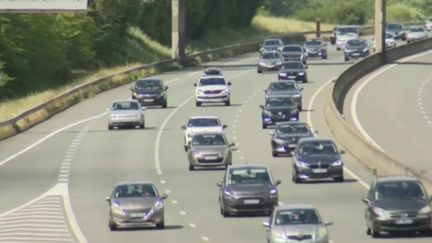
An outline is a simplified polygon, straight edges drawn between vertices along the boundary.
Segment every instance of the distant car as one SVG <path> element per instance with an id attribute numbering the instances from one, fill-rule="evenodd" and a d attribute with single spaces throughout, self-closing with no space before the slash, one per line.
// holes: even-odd
<path id="1" fill-rule="evenodd" d="M 135 86 L 130 88 L 132 92 L 132 98 L 140 102 L 142 106 L 153 105 L 159 105 L 166 109 L 167 105 L 167 92 L 168 86 L 165 86 L 162 80 L 158 79 L 140 79 L 136 81 Z"/>
<path id="2" fill-rule="evenodd" d="M 262 128 L 265 129 L 269 126 L 276 125 L 277 122 L 292 121 L 299 121 L 299 110 L 297 105 L 293 98 L 289 96 L 283 95 L 275 95 L 271 96 L 268 96 L 265 101 L 265 105 L 259 105 L 262 110 L 261 116 L 262 120 Z"/>
<path id="3" fill-rule="evenodd" d="M 272 39 L 267 39 L 261 44 L 260 53 L 276 51 L 280 51 L 280 50 L 284 45 L 282 39 L 278 38 L 270 38 Z"/>
<path id="4" fill-rule="evenodd" d="M 405 29 L 403 25 L 399 23 L 387 23 L 386 26 L 386 32 L 388 32 L 394 35 L 396 40 L 401 40 L 405 41 L 406 39 L 406 33 Z"/>
<path id="5" fill-rule="evenodd" d="M 271 82 L 268 87 L 268 88 L 264 90 L 266 94 L 266 97 L 277 95 L 284 95 L 292 97 L 295 102 L 297 103 L 299 110 L 302 110 L 302 95 L 303 87 L 299 87 L 296 82 L 295 80 L 278 80 L 280 81 Z"/>
<path id="6" fill-rule="evenodd" d="M 289 61 L 291 62 L 286 62 L 282 64 L 280 71 L 279 69 L 278 78 L 280 80 L 288 80 L 303 81 L 301 82 L 306 83 L 308 82 L 308 78 L 306 70 L 308 66 L 304 65 L 301 61 Z"/>
<path id="7" fill-rule="evenodd" d="M 347 41 L 344 47 L 344 59 L 345 61 L 349 61 L 351 59 L 355 59 L 368 56 L 370 55 L 370 50 L 369 45 L 367 41 L 363 39 L 355 39 Z"/>
<path id="8" fill-rule="evenodd" d="M 432 29 L 432 19 L 428 19 L 426 20 L 425 21 L 425 28 L 429 31 L 431 31 Z"/>
<path id="9" fill-rule="evenodd" d="M 184 136 L 184 143 L 185 149 L 187 149 L 187 145 L 191 140 L 194 134 L 198 133 L 207 132 L 218 132 L 222 133 L 227 126 L 222 124 L 218 117 L 214 116 L 193 116 L 188 120 L 187 125 L 182 126 L 182 129 L 185 131 Z"/>
<path id="10" fill-rule="evenodd" d="M 145 121 L 144 114 L 143 110 L 139 102 L 135 100 L 125 100 L 123 101 L 118 101 L 114 102 L 109 110 L 108 129 L 111 130 L 116 127 L 118 128 L 123 127 L 134 127 L 138 126 L 143 130 L 145 126 Z"/>
<path id="11" fill-rule="evenodd" d="M 164 213 L 164 201 L 167 197 L 167 195 L 159 193 L 155 185 L 149 182 L 122 182 L 117 184 L 116 184 L 111 194 L 106 199 L 109 205 L 109 226 L 110 230 L 116 230 L 120 227 L 133 227 L 154 226 L 159 229 L 163 229 L 165 226 Z"/>
<path id="12" fill-rule="evenodd" d="M 189 170 L 193 170 L 197 167 L 226 167 L 232 164 L 232 150 L 235 146 L 234 142 L 229 144 L 224 134 L 220 132 L 217 133 L 213 132 L 203 132 L 194 134 L 188 146 L 187 152 L 188 156 L 189 164 Z"/>
<path id="13" fill-rule="evenodd" d="M 223 75 L 221 70 L 219 68 L 213 67 L 211 67 L 204 70 L 204 75 L 210 76 L 214 76 Z"/>
<path id="14" fill-rule="evenodd" d="M 314 38 L 314 39 L 307 40 L 304 44 L 304 47 L 308 55 L 308 58 L 314 57 L 318 57 L 323 59 L 327 59 L 327 43 L 325 43 L 322 39 L 318 38 Z"/>
<path id="15" fill-rule="evenodd" d="M 428 38 L 428 34 L 426 30 L 423 26 L 412 26 L 410 27 L 409 27 L 406 33 L 406 39 L 407 43 L 410 43 L 424 39 Z"/>
<path id="16" fill-rule="evenodd" d="M 279 154 L 284 154 L 289 155 L 293 151 L 294 151 L 300 138 L 309 138 L 314 137 L 314 133 L 311 130 L 308 124 L 303 122 L 281 122 L 276 125 L 276 130 L 269 133 L 272 135 L 271 141 L 272 155 L 275 157 L 281 155 Z"/>
<path id="17" fill-rule="evenodd" d="M 281 50 L 282 58 L 283 58 L 283 62 L 294 61 L 300 61 L 304 63 L 302 64 L 306 64 L 307 60 L 307 54 L 304 49 L 303 46 L 295 44 L 291 44 L 293 45 L 288 45 L 284 46 Z"/>
<path id="18" fill-rule="evenodd" d="M 344 46 L 347 41 L 350 40 L 359 38 L 360 34 L 360 27 L 355 25 L 341 25 L 336 27 L 336 50 L 341 50 Z"/>
<path id="19" fill-rule="evenodd" d="M 277 186 L 282 182 L 279 180 L 274 181 L 268 168 L 264 166 L 256 165 L 238 165 L 234 166 L 229 166 L 226 171 L 222 182 L 216 183 L 220 187 L 219 194 L 220 213 L 225 217 L 235 214 L 242 213 L 265 213 L 269 215 L 278 204 L 278 193 Z"/>
<path id="20" fill-rule="evenodd" d="M 343 167 L 344 162 L 340 156 L 344 151 L 339 152 L 334 142 L 330 139 L 316 138 L 304 138 L 299 140 L 297 147 L 293 153 L 292 152 L 293 158 L 292 180 L 296 183 L 303 181 L 301 180 L 332 178 L 336 181 L 341 182 L 344 180 Z"/>
<path id="21" fill-rule="evenodd" d="M 277 206 L 268 221 L 263 221 L 263 226 L 267 228 L 266 237 L 268 243 L 295 242 L 322 243 L 330 243 L 327 226 L 332 225 L 332 222 L 324 221 L 323 220 L 318 211 L 313 205 L 301 204 L 293 204 L 291 205 Z"/>
<path id="22" fill-rule="evenodd" d="M 260 56 L 258 60 L 258 64 L 257 71 L 258 73 L 262 73 L 264 71 L 279 70 L 281 65 L 282 65 L 282 61 L 281 54 L 278 52 L 274 51 L 272 52 L 263 52 Z"/>
<path id="23" fill-rule="evenodd" d="M 196 82 L 194 85 L 196 88 L 195 94 L 196 106 L 200 106 L 204 103 L 223 103 L 227 106 L 231 105 L 230 104 L 230 88 L 231 82 L 227 82 L 223 76 L 219 75 L 213 76 L 205 76 L 201 77 L 197 84 Z"/>
<path id="24" fill-rule="evenodd" d="M 391 48 L 393 48 L 397 46 L 397 42 L 393 33 L 387 32 L 385 35 L 385 47 L 386 49 Z M 378 45 L 382 45 L 379 43 L 377 44 L 375 39 L 373 39 L 373 51 L 376 51 L 376 46 Z"/>
<path id="25" fill-rule="evenodd" d="M 419 231 L 432 237 L 432 217 L 431 206 L 432 197 L 429 197 L 421 181 L 415 177 L 407 176 L 385 176 L 376 178 L 373 182 L 366 197 L 362 201 L 366 203 L 365 218 L 367 229 L 367 234 L 372 235 L 373 239 L 379 237 L 381 232 L 385 231 L 389 233 L 397 233 L 411 231 Z"/>

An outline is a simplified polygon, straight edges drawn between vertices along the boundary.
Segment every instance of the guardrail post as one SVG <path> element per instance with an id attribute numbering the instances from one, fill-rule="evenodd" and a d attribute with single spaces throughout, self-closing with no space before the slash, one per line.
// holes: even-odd
<path id="1" fill-rule="evenodd" d="M 185 57 L 185 4 L 184 0 L 171 0 L 172 8 L 172 44 L 171 42 L 172 48 L 172 58 L 179 58 L 181 59 Z"/>

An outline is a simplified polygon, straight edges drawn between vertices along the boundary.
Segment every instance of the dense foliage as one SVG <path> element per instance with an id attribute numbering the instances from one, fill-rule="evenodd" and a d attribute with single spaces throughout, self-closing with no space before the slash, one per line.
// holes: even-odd
<path id="1" fill-rule="evenodd" d="M 87 13 L 83 14 L 0 14 L 0 100 L 28 94 L 28 93 L 65 84 L 70 81 L 76 71 L 90 70 L 103 66 L 119 65 L 127 62 L 146 61 L 159 57 L 144 48 L 138 41 L 130 36 L 128 31 L 130 27 L 136 26 L 152 38 L 169 47 L 171 40 L 171 0 L 95 0 Z M 261 0 L 185 0 L 186 6 L 186 14 L 187 38 L 196 40 L 200 38 L 205 31 L 212 31 L 222 28 L 239 28 L 249 26 Z"/>

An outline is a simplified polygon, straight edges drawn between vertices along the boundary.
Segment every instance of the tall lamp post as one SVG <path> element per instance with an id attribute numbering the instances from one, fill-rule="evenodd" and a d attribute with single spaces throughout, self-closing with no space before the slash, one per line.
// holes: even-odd
<path id="1" fill-rule="evenodd" d="M 375 41 L 376 47 L 375 45 L 376 52 L 381 52 L 382 57 L 385 59 L 386 55 L 385 41 L 386 27 L 386 4 L 387 0 L 375 0 Z"/>
<path id="2" fill-rule="evenodd" d="M 185 4 L 184 0 L 171 0 L 172 8 L 172 44 L 171 42 L 172 48 L 172 53 L 171 51 L 172 58 L 183 58 L 185 55 Z"/>

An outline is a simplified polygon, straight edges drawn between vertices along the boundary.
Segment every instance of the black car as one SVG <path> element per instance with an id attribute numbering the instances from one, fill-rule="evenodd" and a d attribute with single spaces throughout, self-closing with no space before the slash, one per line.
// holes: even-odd
<path id="1" fill-rule="evenodd" d="M 221 76 L 223 75 L 221 70 L 219 68 L 213 67 L 211 67 L 204 70 L 204 75 L 213 76 Z"/>
<path id="2" fill-rule="evenodd" d="M 142 106 L 153 105 L 159 105 L 166 109 L 167 105 L 167 92 L 168 86 L 165 86 L 162 80 L 158 79 L 140 79 L 136 81 L 135 86 L 130 88 L 132 92 L 132 98 L 140 102 Z"/>
<path id="3" fill-rule="evenodd" d="M 271 140 L 272 154 L 275 157 L 281 154 L 290 154 L 297 146 L 299 139 L 303 138 L 307 138 L 314 137 L 314 135 L 310 128 L 308 124 L 303 122 L 285 122 L 277 124 L 275 131 L 269 132 L 272 136 Z"/>
<path id="4" fill-rule="evenodd" d="M 309 58 L 313 57 L 317 57 L 323 59 L 327 59 L 327 43 L 325 43 L 322 39 L 318 38 L 314 38 L 314 39 L 307 40 L 304 44 L 304 47 L 307 53 L 308 57 Z"/>
<path id="5" fill-rule="evenodd" d="M 299 140 L 297 147 L 293 153 L 292 174 L 292 179 L 296 184 L 303 180 L 331 178 L 341 183 L 344 179 L 343 170 L 343 161 L 340 156 L 344 151 L 339 152 L 334 142 L 330 139 L 314 138 L 304 138 Z"/>
<path id="6" fill-rule="evenodd" d="M 267 167 L 263 166 L 245 165 L 238 165 L 236 166 L 229 166 L 226 170 L 223 181 L 216 184 L 220 187 L 219 195 L 220 213 L 225 217 L 232 215 L 230 214 L 247 213 L 265 213 L 269 216 L 272 212 L 274 207 L 278 205 L 278 193 L 277 186 L 282 182 L 279 180 L 274 181 Z"/>
<path id="7" fill-rule="evenodd" d="M 368 56 L 370 54 L 370 50 L 369 45 L 367 41 L 363 39 L 355 39 L 351 40 L 348 40 L 344 46 L 344 57 L 345 61 L 348 61 L 353 58 L 359 58 Z"/>
<path id="8" fill-rule="evenodd" d="M 308 82 L 307 71 L 306 73 L 307 66 L 305 65 L 300 61 L 289 61 L 291 62 L 286 62 L 282 64 L 281 68 L 278 74 L 278 79 L 281 80 L 290 80 L 301 81 L 304 83 Z"/>
<path id="9" fill-rule="evenodd" d="M 415 232 L 417 231 L 432 236 L 432 215 L 431 206 L 432 197 L 429 197 L 423 185 L 419 179 L 409 176 L 387 176 L 385 177 L 379 177 L 374 180 L 367 195 L 363 200 L 367 205 L 365 212 L 365 217 L 367 229 L 367 234 L 372 235 L 373 239 L 379 237 L 381 232 L 394 233 L 405 232 L 410 231 Z"/>
<path id="10" fill-rule="evenodd" d="M 258 73 L 262 73 L 264 71 L 274 71 L 279 70 L 282 63 L 282 59 L 280 53 L 278 52 L 272 51 L 274 52 L 266 52 L 262 53 L 258 59 L 258 64 L 257 71 Z"/>
<path id="11" fill-rule="evenodd" d="M 262 112 L 261 116 L 262 118 L 262 128 L 264 129 L 269 126 L 274 125 L 278 122 L 291 121 L 299 121 L 299 110 L 297 104 L 292 97 L 284 95 L 274 95 L 272 96 L 268 96 L 265 101 L 265 105 L 260 105 Z"/>

